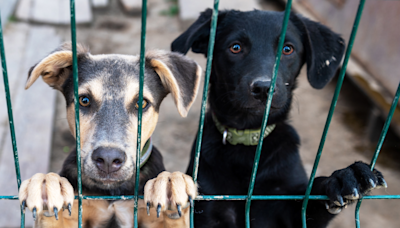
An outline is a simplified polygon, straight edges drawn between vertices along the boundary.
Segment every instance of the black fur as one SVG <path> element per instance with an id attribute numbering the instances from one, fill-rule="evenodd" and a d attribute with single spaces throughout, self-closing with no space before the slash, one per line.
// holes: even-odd
<path id="1" fill-rule="evenodd" d="M 249 12 L 231 11 L 222 11 L 219 15 L 210 82 L 209 104 L 210 112 L 206 115 L 198 175 L 199 190 L 202 195 L 247 195 L 256 146 L 222 144 L 222 136 L 215 126 L 211 111 L 223 125 L 239 129 L 252 129 L 260 127 L 265 107 L 265 99 L 256 99 L 250 88 L 255 79 L 271 80 L 283 17 L 283 13 L 254 10 Z M 308 79 L 313 88 L 322 88 L 333 78 L 341 60 L 344 50 L 344 40 L 326 27 L 297 15 L 291 14 L 284 45 L 294 46 L 294 52 L 289 55 L 282 55 L 268 124 L 276 124 L 276 128 L 264 141 L 253 195 L 304 195 L 308 182 L 308 178 L 304 170 L 298 150 L 300 139 L 294 128 L 287 123 L 292 97 L 292 92 L 296 86 L 296 79 L 303 64 L 307 63 Z M 328 195 L 331 200 L 327 202 L 323 201 L 310 201 L 307 210 L 307 223 L 310 228 L 324 228 L 334 216 L 326 210 L 325 202 L 332 209 L 340 210 L 344 206 L 337 206 L 333 203 L 352 193 L 353 189 L 357 189 L 360 195 L 365 194 L 373 187 L 368 180 L 372 179 L 375 184 L 384 186 L 383 176 L 377 171 L 371 172 L 366 164 L 358 162 L 345 169 L 334 172 L 331 177 L 319 177 L 315 179 L 311 195 Z M 251 205 L 251 227 L 287 228 L 294 227 L 301 227 L 301 213 L 302 201 L 253 201 Z M 195 228 L 209 227 L 245 227 L 245 201 L 198 201 L 195 207 Z M 200 15 L 199 19 L 186 31 L 172 43 L 171 50 L 186 53 L 191 47 L 193 52 L 207 54 L 211 15 L 212 11 L 208 9 Z M 194 152 L 193 147 L 187 174 L 192 175 Z M 229 49 L 235 44 L 241 45 L 241 51 L 235 55 Z M 344 199 L 343 204 L 351 204 L 352 200 Z"/>

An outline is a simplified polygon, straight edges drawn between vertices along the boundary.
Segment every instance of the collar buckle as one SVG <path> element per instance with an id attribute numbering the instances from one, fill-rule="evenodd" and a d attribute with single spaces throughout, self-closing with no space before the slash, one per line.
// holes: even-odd
<path id="1" fill-rule="evenodd" d="M 223 145 L 226 145 L 226 141 L 228 133 L 228 131 L 226 128 L 223 133 L 223 136 L 222 141 Z"/>

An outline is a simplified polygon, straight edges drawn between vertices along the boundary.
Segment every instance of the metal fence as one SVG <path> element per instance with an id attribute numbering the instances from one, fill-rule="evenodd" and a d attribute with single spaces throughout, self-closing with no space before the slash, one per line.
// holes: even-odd
<path id="1" fill-rule="evenodd" d="M 253 191 L 264 137 L 260 137 L 256 151 L 250 182 L 247 195 L 203 195 L 199 196 L 194 200 L 246 200 L 245 214 L 246 218 L 246 227 L 250 228 L 250 208 L 252 200 L 303 200 L 302 213 L 302 227 L 306 228 L 306 213 L 307 205 L 309 200 L 328 200 L 328 197 L 323 195 L 310 195 L 311 190 L 330 124 L 337 102 L 338 98 L 345 75 L 346 70 L 362 13 L 365 4 L 365 0 L 361 0 L 359 5 L 346 51 L 345 58 L 339 76 L 317 153 L 311 175 L 305 195 L 253 195 Z M 142 106 L 139 105 L 138 115 L 138 131 L 136 161 L 136 177 L 135 194 L 130 196 L 92 196 L 82 195 L 81 167 L 80 146 L 78 82 L 78 75 L 76 41 L 75 6 L 75 0 L 70 0 L 71 32 L 73 59 L 74 95 L 76 136 L 76 144 L 78 179 L 78 195 L 74 198 L 78 199 L 79 209 L 79 220 L 78 225 L 82 228 L 82 200 L 134 200 L 134 227 L 137 228 L 138 198 L 143 199 L 143 196 L 139 195 L 139 185 L 140 163 L 142 110 Z M 17 148 L 8 79 L 3 37 L 0 17 L 0 48 L 4 82 L 9 121 L 14 157 L 18 188 L 20 187 L 21 182 Z M 260 134 L 265 131 L 270 110 L 273 93 L 280 61 L 281 53 L 292 4 L 292 0 L 288 0 L 286 6 L 273 72 L 272 82 L 268 97 Z M 208 87 L 211 70 L 211 66 L 213 55 L 208 55 L 205 76 L 200 118 L 195 150 L 195 158 L 193 172 L 193 180 L 197 183 L 197 177 L 202 138 L 205 113 L 207 101 Z M 139 104 L 143 102 L 144 61 L 146 33 L 147 0 L 142 0 L 142 18 L 141 37 L 139 93 Z M 400 82 L 383 128 L 381 132 L 375 152 L 370 165 L 371 170 L 373 169 L 384 141 L 386 135 L 400 96 Z M 208 53 L 213 53 L 216 30 L 217 24 L 219 0 L 214 0 L 214 4 L 211 24 Z M 373 196 L 366 196 L 358 200 L 355 212 L 355 219 L 356 227 L 360 228 L 359 210 L 363 199 L 400 199 L 400 195 L 375 195 Z M 24 227 L 25 219 L 25 210 L 21 205 L 21 227 Z M 0 196 L 0 200 L 18 200 L 18 196 Z M 190 212 L 190 228 L 194 227 L 193 223 L 194 209 L 192 205 Z"/>

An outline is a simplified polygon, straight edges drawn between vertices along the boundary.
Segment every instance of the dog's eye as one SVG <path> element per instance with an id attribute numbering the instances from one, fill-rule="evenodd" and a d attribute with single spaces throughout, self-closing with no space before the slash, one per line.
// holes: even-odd
<path id="1" fill-rule="evenodd" d="M 282 53 L 285 55 L 289 55 L 293 53 L 294 49 L 295 48 L 291 45 L 285 45 L 282 50 Z"/>
<path id="2" fill-rule="evenodd" d="M 230 51 L 235 54 L 240 52 L 241 50 L 241 46 L 238 44 L 234 44 L 230 47 Z"/>
<path id="3" fill-rule="evenodd" d="M 79 102 L 81 106 L 86 107 L 90 104 L 90 99 L 88 97 L 84 96 L 80 96 L 79 98 Z"/>
<path id="4" fill-rule="evenodd" d="M 146 108 L 148 105 L 148 104 L 147 100 L 143 99 L 142 105 L 142 109 Z M 135 108 L 138 109 L 139 109 L 139 101 L 135 104 Z"/>

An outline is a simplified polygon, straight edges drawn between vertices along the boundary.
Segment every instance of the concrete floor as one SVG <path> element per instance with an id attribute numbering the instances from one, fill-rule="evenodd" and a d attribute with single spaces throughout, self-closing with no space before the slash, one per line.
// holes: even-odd
<path id="1" fill-rule="evenodd" d="M 366 139 L 366 122 L 370 108 L 369 104 L 362 95 L 358 94 L 350 83 L 346 81 L 343 87 L 330 129 L 318 170 L 316 175 L 330 175 L 334 170 L 346 167 L 355 161 L 370 162 L 374 148 Z M 89 26 L 77 27 L 78 41 L 89 46 L 93 54 L 111 53 L 136 54 L 140 53 L 140 17 L 127 17 L 119 10 L 119 5 L 113 1 L 112 8 L 94 12 L 95 21 Z M 306 169 L 310 174 L 334 90 L 335 84 L 331 83 L 324 90 L 315 90 L 308 84 L 304 70 L 298 79 L 299 86 L 295 93 L 295 97 L 291 114 L 291 122 L 298 131 L 302 139 L 301 154 Z M 164 163 L 168 171 L 185 171 L 189 160 L 189 152 L 197 130 L 200 109 L 201 92 L 187 118 L 180 117 L 170 96 L 166 98 L 161 107 L 159 121 L 153 137 L 154 143 L 161 151 L 164 157 Z M 164 0 L 155 0 L 150 2 L 147 26 L 147 33 L 146 48 L 151 49 L 169 49 L 171 41 L 182 32 L 177 16 L 162 16 L 160 12 L 167 9 L 171 3 Z M 365 200 L 361 208 L 361 224 L 363 228 L 396 228 L 400 226 L 400 200 Z M 57 100 L 58 104 L 56 113 L 53 143 L 53 152 L 50 171 L 59 171 L 69 148 L 73 146 L 73 139 L 69 132 L 66 120 L 65 107 L 63 99 L 59 93 Z M 383 150 L 376 167 L 385 175 L 389 188 L 385 190 L 375 190 L 372 194 L 400 194 L 400 186 L 399 179 L 400 175 L 399 162 L 399 147 L 392 149 Z M 349 227 L 354 227 L 354 205 L 345 210 L 331 223 L 330 228 Z M 189 56 L 195 59 L 200 65 L 205 66 L 205 60 L 203 56 L 190 53 Z M 58 28 L 65 40 L 70 40 L 69 27 Z M 262 6 L 268 9 L 272 9 L 269 4 Z"/>

